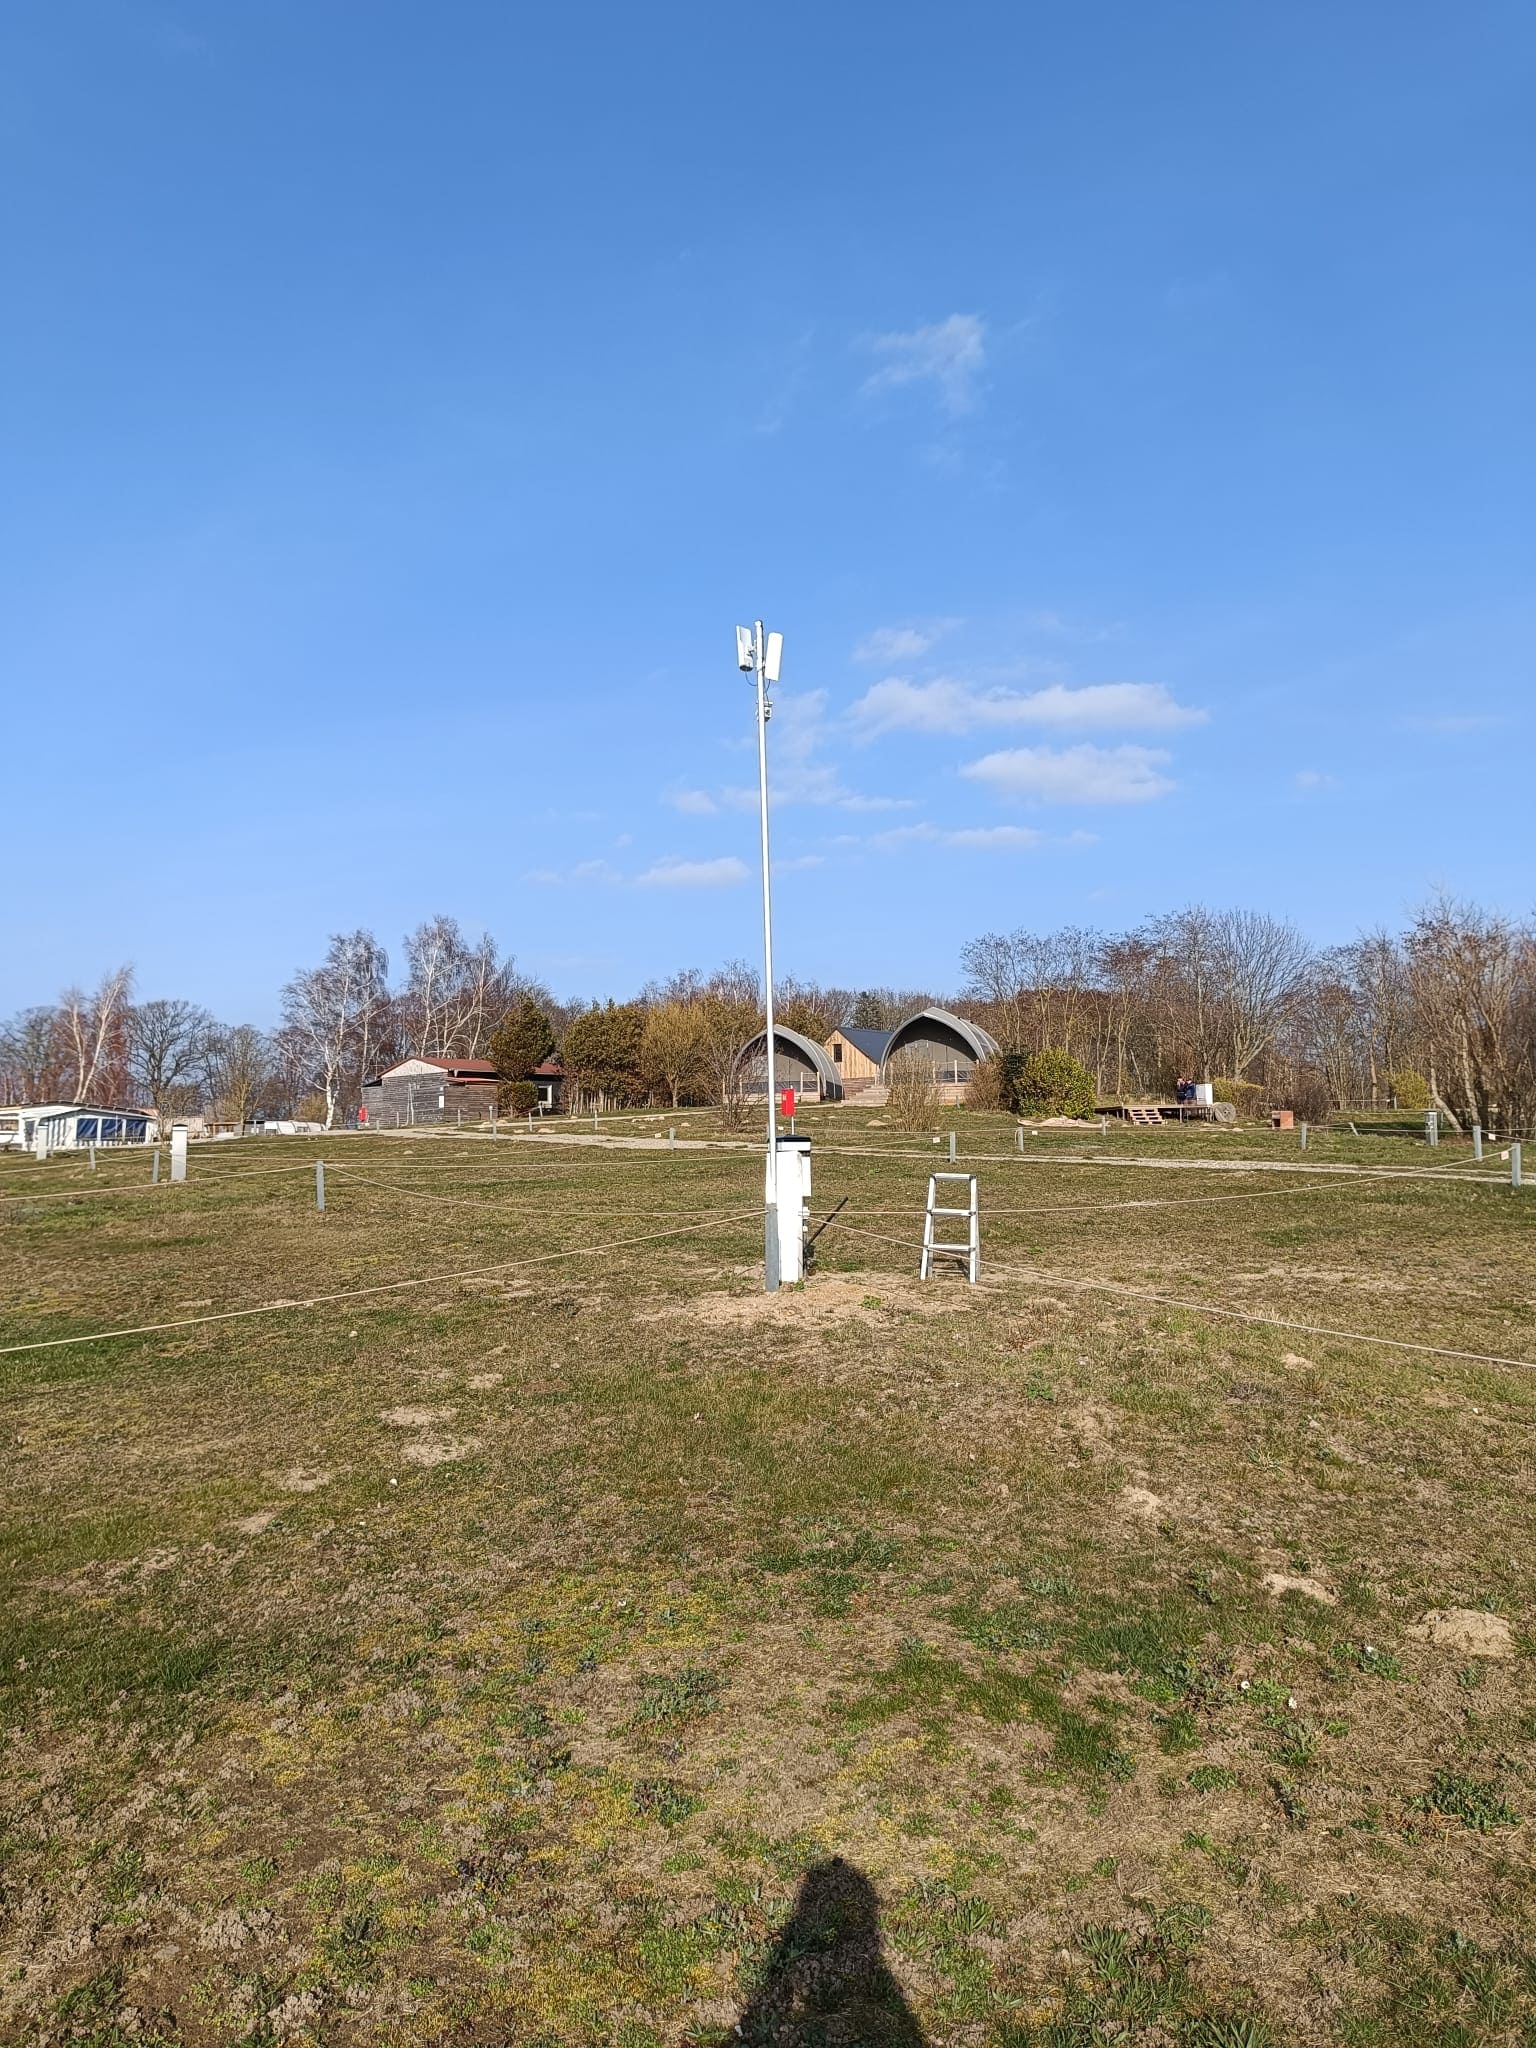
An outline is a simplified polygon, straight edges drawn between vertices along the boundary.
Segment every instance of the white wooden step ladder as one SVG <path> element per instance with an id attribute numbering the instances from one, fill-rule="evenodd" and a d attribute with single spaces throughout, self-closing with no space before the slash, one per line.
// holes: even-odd
<path id="1" fill-rule="evenodd" d="M 920 1280 L 932 1278 L 934 1257 L 958 1258 L 966 1263 L 968 1282 L 973 1285 L 978 1284 L 980 1247 L 979 1233 L 978 1185 L 976 1176 L 964 1173 L 935 1172 L 929 1176 L 920 1271 Z M 940 1182 L 967 1184 L 967 1205 L 963 1207 L 940 1205 L 938 1198 Z M 965 1219 L 968 1232 L 964 1241 L 945 1240 L 936 1235 L 936 1222 L 941 1219 Z"/>

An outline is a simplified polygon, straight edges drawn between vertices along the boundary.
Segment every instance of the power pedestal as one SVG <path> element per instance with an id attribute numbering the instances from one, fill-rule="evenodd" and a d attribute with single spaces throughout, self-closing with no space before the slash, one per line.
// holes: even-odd
<path id="1" fill-rule="evenodd" d="M 777 1141 L 778 1205 L 776 1213 L 779 1285 L 792 1285 L 802 1281 L 804 1273 L 804 1249 L 811 1202 L 811 1148 L 809 1139 L 782 1138 Z M 773 1190 L 765 1161 L 765 1178 L 768 1200 L 773 1200 Z"/>

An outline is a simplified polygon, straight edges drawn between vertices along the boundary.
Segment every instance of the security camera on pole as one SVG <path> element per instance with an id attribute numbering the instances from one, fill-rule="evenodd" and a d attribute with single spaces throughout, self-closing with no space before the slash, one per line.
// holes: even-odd
<path id="1" fill-rule="evenodd" d="M 752 628 L 736 627 L 738 669 L 756 677 L 763 915 L 766 1083 L 765 1290 L 776 1291 L 783 1280 L 795 1283 L 802 1277 L 802 1177 L 808 1182 L 808 1155 L 803 1164 L 799 1155 L 804 1141 L 795 1147 L 796 1158 L 782 1162 L 791 1172 L 781 1188 L 781 1151 L 777 1130 L 777 1112 L 766 725 L 771 712 L 767 687 L 779 681 L 782 653 L 782 634 L 765 632 L 761 620 Z"/>

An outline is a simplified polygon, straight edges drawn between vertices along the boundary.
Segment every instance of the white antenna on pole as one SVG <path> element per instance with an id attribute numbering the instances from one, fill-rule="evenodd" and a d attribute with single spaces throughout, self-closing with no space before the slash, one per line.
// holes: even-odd
<path id="1" fill-rule="evenodd" d="M 781 1275 L 776 1094 L 775 1036 L 766 725 L 771 712 L 766 687 L 779 679 L 782 656 L 782 634 L 766 634 L 760 619 L 752 628 L 736 627 L 738 668 L 755 676 L 758 741 L 763 918 L 766 1080 L 765 1291 L 778 1291 Z"/>

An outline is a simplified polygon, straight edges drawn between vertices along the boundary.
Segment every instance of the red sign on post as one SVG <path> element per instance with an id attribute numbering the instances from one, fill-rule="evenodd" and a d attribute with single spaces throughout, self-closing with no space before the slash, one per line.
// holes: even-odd
<path id="1" fill-rule="evenodd" d="M 781 1091 L 780 1106 L 782 1115 L 787 1119 L 792 1121 L 795 1115 L 796 1105 L 796 1094 L 793 1087 L 786 1087 Z"/>

